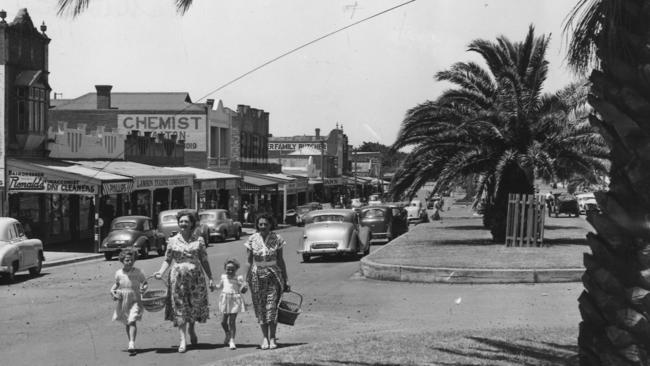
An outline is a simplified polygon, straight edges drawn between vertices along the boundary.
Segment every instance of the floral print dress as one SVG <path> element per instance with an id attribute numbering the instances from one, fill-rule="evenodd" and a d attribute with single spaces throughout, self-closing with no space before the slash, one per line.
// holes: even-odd
<path id="1" fill-rule="evenodd" d="M 278 250 L 284 247 L 286 243 L 282 237 L 271 231 L 265 241 L 259 233 L 252 234 L 244 245 L 253 256 L 253 264 L 247 276 L 247 280 L 251 293 L 252 300 L 255 314 L 259 324 L 277 323 L 277 310 L 280 299 L 283 292 L 285 283 L 283 274 L 277 263 L 270 265 L 257 264 L 262 263 L 275 262 L 277 258 L 277 254 Z"/>
<path id="2" fill-rule="evenodd" d="M 168 295 L 165 310 L 165 320 L 170 320 L 177 326 L 190 322 L 199 322 L 204 323 L 209 317 L 208 293 L 205 275 L 201 263 L 207 256 L 205 243 L 202 237 L 193 235 L 188 243 L 180 233 L 169 239 L 166 254 L 166 260 L 170 265 L 168 281 Z"/>

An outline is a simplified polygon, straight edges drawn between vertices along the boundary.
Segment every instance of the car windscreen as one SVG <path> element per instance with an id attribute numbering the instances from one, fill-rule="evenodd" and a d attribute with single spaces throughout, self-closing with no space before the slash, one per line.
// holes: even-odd
<path id="1" fill-rule="evenodd" d="M 130 229 L 134 229 L 137 227 L 137 223 L 134 221 L 121 221 L 113 223 L 111 230 L 115 230 Z"/>
<path id="2" fill-rule="evenodd" d="M 363 218 L 379 218 L 384 217 L 384 213 L 382 210 L 378 209 L 370 209 L 363 212 L 362 215 Z"/>
<path id="3" fill-rule="evenodd" d="M 177 216 L 174 214 L 168 214 L 170 215 L 165 215 L 163 216 L 161 221 L 165 223 L 172 222 L 177 222 Z"/>
<path id="4" fill-rule="evenodd" d="M 341 215 L 337 215 L 331 214 L 333 215 L 322 215 L 314 216 L 312 220 L 314 223 L 321 222 L 345 222 L 345 216 Z"/>
<path id="5" fill-rule="evenodd" d="M 216 217 L 217 216 L 213 213 L 203 213 L 205 214 L 200 214 L 199 219 L 200 217 L 200 222 L 206 222 L 204 221 L 214 220 Z"/>
<path id="6" fill-rule="evenodd" d="M 298 213 L 303 214 L 308 212 L 311 211 L 311 207 L 298 207 Z"/>

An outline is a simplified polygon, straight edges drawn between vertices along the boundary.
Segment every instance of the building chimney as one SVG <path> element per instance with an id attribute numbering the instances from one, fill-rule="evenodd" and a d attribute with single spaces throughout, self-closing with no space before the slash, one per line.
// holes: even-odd
<path id="1" fill-rule="evenodd" d="M 207 98 L 206 103 L 210 108 L 211 109 L 213 109 L 214 103 L 215 100 L 213 99 L 208 99 Z"/>
<path id="2" fill-rule="evenodd" d="M 315 136 L 316 138 L 320 138 L 320 128 L 316 128 L 315 131 Z"/>
<path id="3" fill-rule="evenodd" d="M 111 109 L 111 93 L 112 85 L 95 85 L 97 93 L 97 109 Z"/>

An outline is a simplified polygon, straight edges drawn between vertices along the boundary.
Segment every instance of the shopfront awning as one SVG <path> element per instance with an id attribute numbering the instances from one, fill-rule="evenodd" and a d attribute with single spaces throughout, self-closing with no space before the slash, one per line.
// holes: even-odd
<path id="1" fill-rule="evenodd" d="M 225 190 L 235 189 L 239 186 L 240 176 L 210 170 L 191 167 L 167 167 L 165 168 L 185 173 L 190 173 L 194 175 L 195 188 L 200 190 L 227 189 Z"/>
<path id="2" fill-rule="evenodd" d="M 131 178 L 133 182 L 132 190 L 145 190 L 165 188 L 169 189 L 179 187 L 193 186 L 194 175 L 191 173 L 185 173 L 170 169 L 138 163 L 127 161 L 66 161 L 68 162 L 99 171 L 126 176 Z"/>
<path id="3" fill-rule="evenodd" d="M 241 191 L 246 192 L 258 192 L 263 191 L 268 192 L 276 190 L 278 186 L 277 182 L 267 179 L 246 175 L 242 177 Z"/>
<path id="4" fill-rule="evenodd" d="M 7 158 L 7 165 L 9 193 L 27 192 L 40 193 L 91 195 L 106 194 L 104 187 L 111 187 L 129 190 L 133 183 L 130 177 L 78 166 L 68 162 L 46 159 L 25 159 Z"/>

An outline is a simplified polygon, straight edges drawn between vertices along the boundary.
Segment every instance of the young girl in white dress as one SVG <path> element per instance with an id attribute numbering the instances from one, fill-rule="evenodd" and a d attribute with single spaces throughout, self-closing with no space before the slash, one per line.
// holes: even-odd
<path id="1" fill-rule="evenodd" d="M 137 331 L 136 321 L 141 320 L 143 311 L 141 300 L 141 293 L 145 291 L 147 287 L 146 277 L 139 269 L 134 267 L 134 263 L 136 259 L 136 253 L 130 249 L 126 249 L 120 252 L 119 259 L 123 264 L 123 268 L 116 271 L 115 276 L 115 282 L 110 290 L 111 295 L 116 304 L 115 310 L 112 319 L 114 321 L 119 321 L 125 324 L 127 336 L 129 340 L 128 347 L 128 353 L 136 353 L 135 346 Z"/>
<path id="2" fill-rule="evenodd" d="M 247 286 L 245 280 L 241 275 L 237 276 L 236 273 L 240 266 L 239 262 L 235 259 L 226 259 L 224 265 L 224 269 L 226 273 L 221 275 L 220 281 L 216 286 L 217 289 L 222 289 L 219 299 L 219 310 L 223 315 L 221 324 L 225 332 L 225 337 L 224 344 L 228 344 L 231 350 L 236 349 L 235 339 L 236 331 L 236 318 L 238 313 L 245 311 L 245 306 L 242 294 L 247 291 Z"/>

